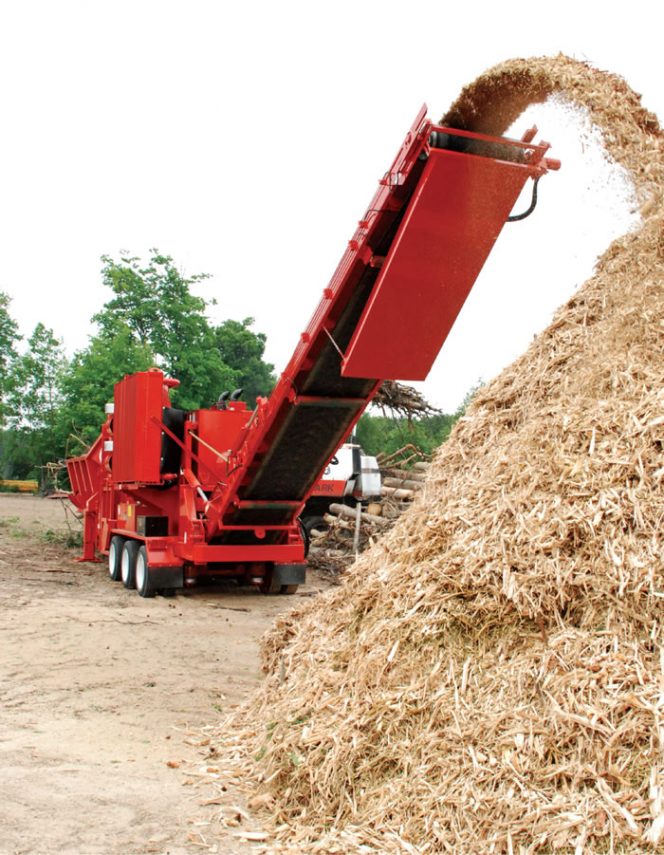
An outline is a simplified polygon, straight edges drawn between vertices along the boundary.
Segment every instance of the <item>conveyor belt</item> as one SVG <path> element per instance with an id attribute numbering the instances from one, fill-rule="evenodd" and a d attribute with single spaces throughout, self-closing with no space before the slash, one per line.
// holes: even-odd
<path id="1" fill-rule="evenodd" d="M 284 415 L 281 429 L 271 444 L 252 480 L 241 493 L 241 497 L 247 499 L 290 498 L 303 500 L 320 475 L 327 462 L 348 435 L 359 414 L 365 409 L 368 398 L 376 383 L 376 379 L 347 378 L 340 375 L 341 357 L 330 340 L 326 338 L 298 393 L 308 399 L 306 403 L 293 403 Z M 373 286 L 378 271 L 366 269 L 338 321 L 331 331 L 333 339 L 342 351 L 348 344 Z"/>

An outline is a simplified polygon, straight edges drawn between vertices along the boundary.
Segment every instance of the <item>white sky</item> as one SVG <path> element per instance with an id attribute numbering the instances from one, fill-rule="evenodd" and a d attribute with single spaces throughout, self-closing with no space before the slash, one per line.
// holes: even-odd
<path id="1" fill-rule="evenodd" d="M 623 75 L 650 108 L 664 118 L 661 30 L 652 18 L 654 3 L 558 2 L 548 6 L 488 3 L 338 1 L 327 5 L 291 0 L 226 4 L 220 0 L 40 2 L 0 0 L 0 288 L 13 296 L 11 311 L 26 335 L 39 320 L 53 327 L 70 351 L 84 346 L 92 329 L 88 320 L 110 295 L 100 284 L 100 256 L 125 249 L 144 254 L 152 246 L 173 256 L 186 273 L 212 273 L 200 292 L 218 300 L 214 318 L 255 316 L 255 329 L 268 335 L 268 358 L 283 369 L 361 216 L 423 101 L 438 119 L 463 87 L 488 67 L 506 58 L 564 52 Z M 632 222 L 622 183 L 609 172 L 563 111 L 538 109 L 535 116 L 542 137 L 553 143 L 552 154 L 564 160 L 563 170 L 541 181 L 539 208 L 529 221 L 508 225 L 423 390 L 432 402 L 452 410 L 478 378 L 488 379 L 521 352 L 554 311 L 589 274 L 596 256 Z M 518 136 L 531 122 L 525 117 L 515 130 Z"/>

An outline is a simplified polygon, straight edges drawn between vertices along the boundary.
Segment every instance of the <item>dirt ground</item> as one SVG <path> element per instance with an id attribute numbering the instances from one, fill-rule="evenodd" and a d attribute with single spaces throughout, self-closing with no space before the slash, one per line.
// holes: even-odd
<path id="1" fill-rule="evenodd" d="M 0 493 L 0 853 L 10 855 L 62 853 L 74 855 L 127 855 L 134 853 L 249 852 L 254 847 L 230 828 L 224 838 L 212 833 L 203 792 L 184 771 L 202 763 L 196 729 L 217 722 L 259 682 L 258 647 L 260 638 L 278 613 L 326 586 L 320 578 L 311 580 L 293 597 L 266 597 L 250 590 L 231 587 L 197 589 L 169 598 L 143 599 L 108 578 L 105 564 L 76 563 L 76 552 L 56 541 L 68 530 L 61 501 Z M 242 804 L 240 793 L 227 793 L 227 806 Z M 259 828 L 245 817 L 242 828 Z"/>

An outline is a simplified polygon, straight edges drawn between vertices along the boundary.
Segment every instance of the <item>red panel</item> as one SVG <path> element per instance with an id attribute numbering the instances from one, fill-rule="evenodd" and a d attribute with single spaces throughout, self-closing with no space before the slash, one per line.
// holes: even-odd
<path id="1" fill-rule="evenodd" d="M 210 545 L 202 543 L 186 543 L 179 541 L 175 544 L 174 551 L 175 555 L 185 560 L 200 564 L 216 562 L 239 563 L 254 562 L 295 562 L 299 563 L 304 561 L 304 550 L 302 542 L 278 545 L 270 544 L 265 546 L 257 545 Z"/>
<path id="2" fill-rule="evenodd" d="M 336 480 L 319 478 L 311 492 L 311 496 L 323 496 L 331 498 L 345 496 L 348 481 L 344 480 Z"/>
<path id="3" fill-rule="evenodd" d="M 532 169 L 519 164 L 445 150 L 433 149 L 420 184 L 413 197 L 347 350 L 341 372 L 342 376 L 410 380 L 425 379 L 525 182 Z"/>
<path id="4" fill-rule="evenodd" d="M 198 427 L 196 433 L 205 443 L 223 454 L 227 452 L 236 445 L 239 435 L 251 417 L 253 413 L 242 406 L 237 409 L 220 410 L 200 410 L 196 412 Z M 227 470 L 224 461 L 209 448 L 200 443 L 195 443 L 195 450 L 198 460 L 195 466 L 196 475 L 204 486 L 214 485 L 225 476 Z"/>
<path id="5" fill-rule="evenodd" d="M 112 474 L 114 483 L 138 482 L 147 484 L 160 482 L 161 441 L 162 435 L 160 424 L 162 415 L 163 393 L 163 374 L 159 371 L 149 371 L 126 376 L 120 383 L 116 384 L 114 397 Z"/>

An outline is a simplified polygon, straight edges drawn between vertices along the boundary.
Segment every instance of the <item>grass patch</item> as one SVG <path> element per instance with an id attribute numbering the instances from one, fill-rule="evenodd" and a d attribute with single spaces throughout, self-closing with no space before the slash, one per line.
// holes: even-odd
<path id="1" fill-rule="evenodd" d="M 82 531 L 47 529 L 43 531 L 28 530 L 22 526 L 19 517 L 10 517 L 0 518 L 0 532 L 14 539 L 30 538 L 43 543 L 51 544 L 73 549 L 81 548 L 83 538 Z M 33 526 L 39 524 L 34 521 Z"/>
<path id="2" fill-rule="evenodd" d="M 59 545 L 69 548 L 78 548 L 82 546 L 82 532 L 76 531 L 56 531 L 49 529 L 39 535 L 39 539 L 46 543 Z"/>
<path id="3" fill-rule="evenodd" d="M 21 538 L 25 537 L 27 533 L 20 527 L 20 518 L 15 516 L 13 517 L 8 517 L 0 519 L 0 532 L 4 533 L 13 538 Z"/>

